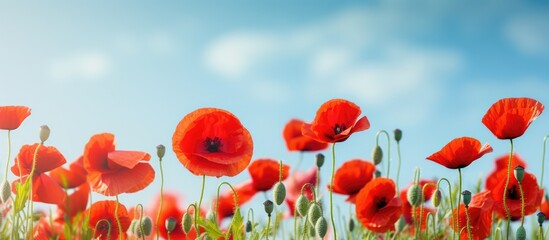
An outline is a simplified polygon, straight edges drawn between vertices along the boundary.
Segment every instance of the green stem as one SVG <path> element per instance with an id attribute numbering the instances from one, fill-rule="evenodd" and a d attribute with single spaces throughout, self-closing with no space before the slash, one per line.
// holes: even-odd
<path id="1" fill-rule="evenodd" d="M 466 226 L 468 237 L 469 240 L 473 239 L 472 238 L 470 226 L 470 217 L 468 211 L 468 207 L 467 205 L 465 209 L 466 211 Z"/>
<path id="2" fill-rule="evenodd" d="M 247 213 L 247 217 L 249 221 L 251 219 L 252 226 L 252 231 L 250 232 L 253 232 L 254 228 L 255 221 L 254 216 L 254 212 L 252 208 L 249 208 Z M 250 217 L 250 212 L 251 214 L 251 218 Z"/>
<path id="3" fill-rule="evenodd" d="M 222 185 L 226 185 L 229 186 L 229 187 L 233 193 L 235 206 L 234 208 L 235 210 L 238 209 L 238 198 L 237 193 L 229 182 L 223 182 L 218 185 L 216 199 L 215 216 L 216 216 L 215 219 L 217 219 L 218 208 L 219 206 L 219 201 L 220 189 Z"/>
<path id="4" fill-rule="evenodd" d="M 294 239 L 298 240 L 297 229 L 297 222 L 299 217 L 297 212 L 297 208 L 294 204 Z"/>
<path id="5" fill-rule="evenodd" d="M 458 221 L 459 221 L 458 217 L 455 216 L 453 212 L 454 206 L 453 208 L 453 203 L 452 194 L 451 185 L 449 180 L 445 178 L 442 178 L 438 180 L 437 185 L 437 189 L 441 188 L 440 187 L 440 183 L 443 181 L 447 182 L 448 188 L 450 199 L 450 205 L 452 213 L 452 216 L 454 224 Z M 452 239 L 455 239 L 455 231 L 453 231 L 452 235 Z"/>
<path id="6" fill-rule="evenodd" d="M 145 236 L 143 226 L 142 219 L 143 221 L 143 214 L 144 210 L 143 209 L 143 205 L 138 203 L 136 209 L 139 209 L 139 227 L 138 225 L 142 239 L 143 240 L 145 240 Z"/>
<path id="7" fill-rule="evenodd" d="M 543 188 L 544 172 L 545 167 L 544 166 L 545 156 L 546 150 L 546 146 L 547 140 L 549 137 L 549 135 L 547 135 L 544 137 L 543 144 L 542 162 L 541 175 L 541 177 L 539 185 L 542 189 Z"/>
<path id="8" fill-rule="evenodd" d="M 102 219 L 98 221 L 95 226 L 94 230 L 92 234 L 93 238 L 95 238 L 96 232 L 97 229 L 99 224 L 104 221 L 105 222 L 107 223 L 108 229 L 107 235 L 107 239 L 111 239 L 111 231 L 112 227 L 110 222 L 106 219 Z"/>
<path id="9" fill-rule="evenodd" d="M 30 192 L 28 200 L 29 202 L 29 212 L 30 216 L 29 227 L 29 239 L 33 238 L 32 237 L 32 232 L 34 222 L 33 205 L 33 194 L 34 196 L 33 187 L 33 179 L 36 167 L 37 157 L 39 148 L 44 144 L 40 142 L 36 148 L 34 153 L 33 155 L 33 159 L 31 171 L 26 181 L 29 182 L 30 187 L 29 190 Z"/>
<path id="10" fill-rule="evenodd" d="M 196 207 L 195 212 L 195 230 L 198 237 L 199 233 L 199 228 L 198 219 L 200 215 L 200 213 L 201 205 L 204 193 L 205 185 L 205 179 L 206 181 L 205 175 L 202 175 L 202 180 L 201 191 L 198 204 Z M 217 212 L 217 207 L 216 210 Z M 216 215 L 217 217 L 217 214 Z"/>
<path id="11" fill-rule="evenodd" d="M 518 182 L 520 192 L 521 200 L 521 226 L 525 225 L 524 224 L 525 211 L 524 194 L 521 182 Z"/>
<path id="12" fill-rule="evenodd" d="M 335 223 L 334 219 L 333 206 L 333 191 L 331 187 L 329 192 L 330 210 L 330 216 L 333 230 L 334 238 L 332 239 L 336 240 L 338 239 L 337 236 L 337 232 Z M 333 186 L 334 182 L 335 170 L 335 143 L 333 143 L 332 146 L 332 168 L 331 181 L 330 186 Z"/>
<path id="13" fill-rule="evenodd" d="M 378 146 L 379 138 L 380 134 L 383 133 L 386 135 L 387 141 L 387 147 L 388 145 L 387 152 L 387 172 L 386 177 L 389 178 L 390 172 L 390 137 L 387 131 L 383 130 L 379 131 L 378 132 L 376 135 L 376 146 Z"/>
<path id="14" fill-rule="evenodd" d="M 506 214 L 507 218 L 506 229 L 506 239 L 509 239 L 509 235 L 510 227 L 511 216 L 509 208 L 508 208 L 506 199 L 508 194 L 507 193 L 510 180 L 511 169 L 512 165 L 513 149 L 513 141 L 514 140 L 510 139 L 510 151 L 508 163 L 507 172 L 506 182 L 505 182 L 503 194 L 503 204 Z"/>
<path id="15" fill-rule="evenodd" d="M 159 206 L 155 223 L 156 232 L 159 233 L 159 223 L 160 217 L 163 207 L 163 196 L 164 180 L 164 176 L 162 162 L 162 158 L 159 158 L 160 175 L 160 179 L 161 183 L 160 184 L 160 199 Z M 156 234 L 156 239 L 158 240 L 159 238 L 159 234 Z"/>
<path id="16" fill-rule="evenodd" d="M 118 209 L 119 203 L 120 205 L 118 195 L 115 196 L 116 200 L 115 213 L 115 217 L 117 224 L 119 232 L 119 237 L 120 239 L 124 239 L 124 235 L 123 234 L 121 222 L 119 218 Z"/>
<path id="17" fill-rule="evenodd" d="M 4 181 L 7 181 L 8 170 L 9 168 L 9 164 L 11 156 L 11 138 L 10 136 L 11 130 L 8 130 L 7 134 L 8 142 L 8 153 L 6 163 L 6 167 L 4 177 Z"/>
<path id="18" fill-rule="evenodd" d="M 270 228 L 269 230 L 271 219 L 271 214 L 269 214 L 268 217 L 268 219 L 266 231 L 266 239 L 268 240 L 269 238 Z"/>
<path id="19" fill-rule="evenodd" d="M 538 234 L 538 238 L 539 240 L 543 240 L 544 239 L 543 236 L 543 228 L 540 224 Z"/>
<path id="20" fill-rule="evenodd" d="M 458 168 L 459 187 L 458 194 L 457 192 L 458 197 L 457 208 L 457 217 L 456 222 L 458 231 L 460 231 L 459 217 L 460 211 L 461 198 L 462 186 L 462 177 L 461 168 Z M 462 234 L 458 235 L 461 236 L 461 235 Z"/>
<path id="21" fill-rule="evenodd" d="M 397 174 L 396 178 L 396 182 L 397 194 L 399 191 L 399 179 L 401 164 L 401 157 L 400 144 L 401 143 L 397 142 L 397 147 L 398 159 Z"/>

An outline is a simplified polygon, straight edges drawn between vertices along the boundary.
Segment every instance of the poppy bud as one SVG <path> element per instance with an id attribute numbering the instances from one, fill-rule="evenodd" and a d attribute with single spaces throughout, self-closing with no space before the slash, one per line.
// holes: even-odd
<path id="1" fill-rule="evenodd" d="M 266 200 L 265 202 L 264 200 L 263 206 L 264 204 L 264 209 L 265 211 L 268 215 L 270 218 L 272 211 L 273 213 L 274 206 L 273 202 L 270 200 Z"/>
<path id="2" fill-rule="evenodd" d="M 50 130 L 48 126 L 46 125 L 42 125 L 41 127 L 40 125 L 39 136 L 42 143 L 43 143 L 48 139 L 50 134 Z"/>
<path id="3" fill-rule="evenodd" d="M 133 219 L 130 224 L 129 229 L 132 234 L 139 236 L 138 227 L 137 227 L 138 225 L 138 221 L 140 220 L 136 219 Z"/>
<path id="4" fill-rule="evenodd" d="M 1 196 L 0 196 L 3 203 L 7 202 L 11 195 L 12 194 L 9 182 L 5 180 L 4 180 L 1 185 Z"/>
<path id="5" fill-rule="evenodd" d="M 156 146 L 157 152 L 157 156 L 160 158 L 158 159 L 162 159 L 164 157 L 165 153 L 166 150 L 164 145 L 160 144 L 161 145 Z"/>
<path id="6" fill-rule="evenodd" d="M 376 145 L 373 150 L 372 153 L 372 158 L 375 165 L 377 165 L 381 163 L 383 156 L 383 152 L 380 146 L 378 145 Z"/>
<path id="7" fill-rule="evenodd" d="M 316 233 L 320 238 L 324 238 L 325 234 L 326 236 L 328 226 L 327 223 L 327 222 L 324 217 L 320 217 L 316 222 L 315 227 Z"/>
<path id="8" fill-rule="evenodd" d="M 404 217 L 405 216 L 401 216 L 397 222 L 395 223 L 395 227 L 397 230 L 397 232 L 402 232 L 403 230 L 407 225 L 406 221 Z"/>
<path id="9" fill-rule="evenodd" d="M 315 225 L 317 220 L 322 216 L 322 211 L 319 205 L 315 204 L 312 204 L 309 208 L 308 213 L 308 217 L 309 223 L 313 226 Z"/>
<path id="10" fill-rule="evenodd" d="M 525 240 L 526 238 L 526 233 L 525 229 L 522 225 L 517 229 L 516 234 L 516 240 Z"/>
<path id="11" fill-rule="evenodd" d="M 316 156 L 316 164 L 318 168 L 321 168 L 323 165 L 325 160 L 325 156 L 322 153 L 318 153 Z"/>
<path id="12" fill-rule="evenodd" d="M 304 217 L 307 213 L 307 211 L 309 207 L 309 201 L 305 195 L 301 194 L 298 198 L 296 202 L 296 207 L 298 214 Z"/>
<path id="13" fill-rule="evenodd" d="M 381 171 L 380 171 L 376 169 L 375 174 L 374 172 L 375 178 L 377 178 L 381 177 L 382 174 Z"/>
<path id="14" fill-rule="evenodd" d="M 314 225 L 310 226 L 308 229 L 309 235 L 310 237 L 314 237 L 316 233 Z"/>
<path id="15" fill-rule="evenodd" d="M 210 210 L 207 214 L 206 217 L 206 219 L 210 221 L 210 222 L 217 223 L 217 218 L 214 212 Z"/>
<path id="16" fill-rule="evenodd" d="M 275 202 L 277 205 L 281 205 L 283 203 L 286 196 L 286 190 L 284 184 L 281 182 L 279 182 L 275 184 L 273 192 L 273 198 Z"/>
<path id="17" fill-rule="evenodd" d="M 515 167 L 514 170 L 514 175 L 516 179 L 519 183 L 519 185 L 522 181 L 524 177 L 524 167 L 523 167 L 519 165 L 520 166 Z"/>
<path id="18" fill-rule="evenodd" d="M 463 202 L 466 208 L 467 208 L 471 200 L 471 192 L 467 190 L 466 190 L 461 193 L 463 198 Z"/>
<path id="19" fill-rule="evenodd" d="M 168 233 L 171 233 L 175 228 L 177 224 L 177 220 L 173 217 L 168 217 L 165 221 L 165 226 Z"/>
<path id="20" fill-rule="evenodd" d="M 440 190 L 438 189 L 436 189 L 432 196 L 432 201 L 434 206 L 437 207 L 440 205 L 442 197 L 442 194 Z"/>
<path id="21" fill-rule="evenodd" d="M 247 232 L 251 232 L 252 231 L 252 227 L 253 227 L 251 222 L 249 219 L 246 223 L 245 227 L 245 231 Z"/>
<path id="22" fill-rule="evenodd" d="M 192 219 L 191 215 L 187 212 L 183 215 L 182 222 L 182 228 L 183 232 L 187 235 L 190 231 L 192 226 Z"/>
<path id="23" fill-rule="evenodd" d="M 149 236 L 151 232 L 152 228 L 152 221 L 150 217 L 146 216 L 142 219 L 141 226 L 140 230 L 142 228 L 144 236 Z"/>
<path id="24" fill-rule="evenodd" d="M 399 129 L 395 129 L 394 132 L 394 138 L 397 143 L 399 143 L 400 139 L 401 141 L 402 135 L 402 131 Z"/>
<path id="25" fill-rule="evenodd" d="M 353 232 L 355 227 L 355 224 L 353 219 L 351 219 L 353 218 L 349 219 L 348 226 L 350 232 Z"/>
<path id="26" fill-rule="evenodd" d="M 540 228 L 542 226 L 544 221 L 545 221 L 545 214 L 543 212 L 539 212 L 537 215 L 538 219 L 537 220 L 539 224 Z"/>
<path id="27" fill-rule="evenodd" d="M 421 203 L 421 189 L 419 185 L 418 184 L 414 184 L 408 189 L 407 194 L 407 199 L 408 201 L 411 205 L 416 207 L 420 205 Z"/>

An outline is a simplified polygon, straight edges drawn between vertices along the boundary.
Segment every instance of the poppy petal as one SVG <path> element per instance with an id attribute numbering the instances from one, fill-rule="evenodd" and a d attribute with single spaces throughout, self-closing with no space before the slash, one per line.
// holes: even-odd
<path id="1" fill-rule="evenodd" d="M 134 168 L 140 161 L 146 161 L 150 160 L 151 156 L 147 153 L 146 152 L 134 151 L 128 151 L 116 150 L 108 153 L 108 159 L 123 167 L 130 169 Z"/>
<path id="2" fill-rule="evenodd" d="M 23 106 L 0 106 L 0 129 L 7 130 L 14 130 L 18 128 L 21 124 L 31 113 L 31 109 L 27 107 Z"/>
<path id="3" fill-rule="evenodd" d="M 119 171 L 100 173 L 102 172 L 92 172 L 88 173 L 88 179 L 94 191 L 107 196 L 114 196 L 123 193 L 129 193 L 136 192 L 145 188 L 154 180 L 155 173 L 152 167 L 147 163 L 139 163 L 134 168 L 130 169 L 121 168 Z"/>

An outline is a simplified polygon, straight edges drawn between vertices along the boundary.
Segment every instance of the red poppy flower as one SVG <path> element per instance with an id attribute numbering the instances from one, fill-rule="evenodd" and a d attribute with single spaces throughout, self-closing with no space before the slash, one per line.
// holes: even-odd
<path id="1" fill-rule="evenodd" d="M 27 107 L 23 106 L 0 106 L 0 129 L 7 130 L 14 130 L 18 128 L 21 124 L 31 113 L 31 109 Z"/>
<path id="2" fill-rule="evenodd" d="M 341 99 L 333 99 L 324 103 L 317 111 L 314 121 L 310 124 L 305 123 L 302 127 L 302 131 L 303 135 L 308 136 L 319 142 L 329 143 L 342 142 L 349 138 L 352 133 L 367 130 L 370 126 L 368 119 L 364 116 L 358 120 L 362 110 L 355 104 L 349 101 Z"/>
<path id="3" fill-rule="evenodd" d="M 249 164 L 248 170 L 253 181 L 253 185 L 257 191 L 267 191 L 273 187 L 279 180 L 280 176 L 280 167 L 279 162 L 271 159 L 258 159 Z M 286 179 L 288 175 L 289 171 L 289 166 L 283 164 L 282 176 L 282 180 Z"/>
<path id="4" fill-rule="evenodd" d="M 295 203 L 301 194 L 302 187 L 306 184 L 311 184 L 316 187 L 317 167 L 313 167 L 308 170 L 304 172 L 297 171 L 292 175 L 284 182 L 287 192 L 285 200 L 288 205 L 289 209 L 289 215 L 293 216 L 295 208 Z M 305 187 L 304 192 L 305 196 L 311 201 L 313 200 L 313 193 L 309 187 Z"/>
<path id="5" fill-rule="evenodd" d="M 166 229 L 166 219 L 172 217 L 176 219 L 176 227 L 170 234 L 170 239 L 194 239 L 197 237 L 195 228 L 193 226 L 191 229 L 188 236 L 183 232 L 182 225 L 182 220 L 183 216 L 186 212 L 186 208 L 180 208 L 180 200 L 179 196 L 174 193 L 168 192 L 164 192 L 163 197 L 163 203 L 162 210 L 160 213 L 158 224 L 159 236 L 165 239 L 169 238 L 168 237 L 168 233 Z M 156 218 L 158 213 L 158 209 L 160 205 L 160 196 L 157 196 L 154 201 L 148 215 L 152 217 L 152 222 L 156 224 Z M 189 212 L 190 216 L 194 216 L 194 208 L 191 208 Z M 156 227 L 153 227 L 153 234 L 150 235 L 155 236 Z M 202 211 L 201 210 L 201 215 L 204 215 Z M 204 230 L 201 227 L 200 230 Z"/>
<path id="6" fill-rule="evenodd" d="M 545 218 L 546 220 L 549 219 L 549 198 L 546 194 L 545 197 L 543 197 L 540 207 L 540 211 L 544 213 L 545 214 Z"/>
<path id="7" fill-rule="evenodd" d="M 64 157 L 54 146 L 46 146 L 40 145 L 36 157 L 35 171 L 32 178 L 32 200 L 36 202 L 40 202 L 56 204 L 62 203 L 65 197 L 65 193 L 59 184 L 50 177 L 44 173 L 63 165 L 66 161 Z M 12 172 L 20 178 L 15 181 L 12 186 L 12 191 L 16 193 L 15 183 L 18 182 L 22 184 L 27 181 L 28 176 L 31 172 L 34 158 L 34 153 L 39 145 L 37 143 L 32 145 L 26 145 L 22 146 L 11 169 Z"/>
<path id="8" fill-rule="evenodd" d="M 77 160 L 73 162 L 69 165 L 69 170 L 63 167 L 59 167 L 49 172 L 50 177 L 51 177 L 60 185 L 66 188 L 74 188 L 86 182 L 87 173 L 83 166 L 83 157 L 81 156 Z"/>
<path id="9" fill-rule="evenodd" d="M 402 206 L 404 219 L 405 219 L 406 223 L 411 224 L 413 224 L 412 211 L 412 207 L 410 203 L 408 201 L 407 194 L 409 187 L 410 189 L 411 184 L 405 188 L 400 191 L 399 196 L 402 202 L 403 202 Z M 436 188 L 437 181 L 435 180 L 429 180 L 421 179 L 419 183 L 420 189 L 423 191 L 424 186 L 426 186 L 424 191 L 423 198 L 424 202 L 426 202 L 430 200 Z M 418 209 L 420 208 L 415 208 Z"/>
<path id="10" fill-rule="evenodd" d="M 396 189 L 393 180 L 385 178 L 376 178 L 366 184 L 362 190 L 358 193 L 356 201 L 356 216 L 363 226 L 372 231 L 382 233 L 395 229 L 394 224 L 400 217 L 402 213 L 402 202 L 399 197 L 395 197 Z"/>
<path id="11" fill-rule="evenodd" d="M 218 220 L 222 220 L 226 218 L 234 215 L 235 206 L 234 199 L 234 195 L 230 189 L 220 194 L 219 199 L 217 199 L 218 204 L 217 213 Z M 236 191 L 238 204 L 239 208 L 245 203 L 252 199 L 257 192 L 251 180 L 243 183 L 233 186 L 234 190 Z M 214 198 L 213 205 L 214 210 L 216 206 L 216 201 Z"/>
<path id="12" fill-rule="evenodd" d="M 525 172 L 524 174 L 524 178 L 521 183 L 524 194 L 524 208 L 525 216 L 534 213 L 539 208 L 543 194 L 543 190 L 539 188 L 535 175 Z M 507 189 L 506 203 L 512 219 L 519 219 L 521 216 L 521 193 L 516 178 L 511 177 Z M 503 193 L 505 186 L 505 182 L 506 175 L 501 174 L 497 174 L 494 181 L 498 183 L 491 188 L 488 188 L 491 192 L 495 203 L 494 208 L 495 212 L 502 218 L 506 218 L 506 214 L 503 203 Z"/>
<path id="13" fill-rule="evenodd" d="M 193 174 L 198 175 L 216 176 L 216 177 L 237 175 L 247 167 L 251 159 L 253 151 L 253 144 L 251 136 L 248 131 L 233 114 L 225 110 L 213 108 L 203 108 L 194 111 L 186 115 L 179 123 L 174 133 L 172 140 L 173 150 L 181 163 Z"/>
<path id="14" fill-rule="evenodd" d="M 492 208 L 494 204 L 494 200 L 492 199 L 492 195 L 490 191 L 484 191 L 473 196 L 470 203 L 468 208 L 469 220 L 469 226 L 471 230 L 471 236 L 473 240 L 479 240 L 487 238 L 490 234 L 493 222 L 492 221 Z M 468 239 L 468 231 L 465 229 L 461 231 L 461 229 L 466 228 L 467 224 L 467 218 L 465 205 L 461 203 L 459 211 L 459 223 L 461 234 L 460 239 Z M 450 218 L 450 224 L 455 232 L 459 232 L 456 228 L 457 225 L 454 222 L 453 218 Z M 453 216 L 457 216 L 457 208 L 453 210 Z"/>
<path id="15" fill-rule="evenodd" d="M 327 143 L 319 142 L 309 137 L 302 134 L 302 127 L 305 122 L 301 120 L 297 119 L 291 119 L 285 126 L 283 130 L 283 136 L 287 147 L 289 151 L 317 151 L 326 149 L 329 145 Z"/>
<path id="16" fill-rule="evenodd" d="M 34 230 L 33 239 L 36 240 L 47 240 L 54 239 L 63 240 L 65 239 L 63 227 L 64 227 L 64 223 L 56 221 L 51 221 L 53 225 L 50 225 L 50 219 L 46 217 L 41 217 L 37 224 L 35 225 Z"/>
<path id="17" fill-rule="evenodd" d="M 463 168 L 466 167 L 476 160 L 483 156 L 484 154 L 492 152 L 492 147 L 488 144 L 481 146 L 481 142 L 473 138 L 467 137 L 460 137 L 452 140 L 439 151 L 426 158 L 448 168 L 453 169 Z"/>
<path id="18" fill-rule="evenodd" d="M 58 204 L 58 209 L 66 216 L 71 219 L 78 214 L 83 212 L 87 207 L 90 191 L 90 185 L 86 182 L 75 188 L 71 194 L 67 195 L 63 203 Z"/>
<path id="19" fill-rule="evenodd" d="M 493 189 L 500 181 L 504 181 L 507 177 L 507 170 L 509 158 L 509 154 L 498 157 L 495 161 L 495 169 L 487 176 L 485 185 L 487 189 Z M 518 166 L 522 166 L 526 169 L 527 165 L 525 161 L 516 153 L 512 155 L 511 170 Z"/>
<path id="20" fill-rule="evenodd" d="M 88 174 L 87 179 L 91 186 L 93 191 L 108 196 L 112 196 L 124 193 L 131 193 L 136 192 L 145 188 L 153 181 L 155 174 L 154 170 L 147 161 L 151 158 L 148 153 L 137 151 L 125 151 L 115 150 L 114 135 L 107 133 L 93 135 L 86 145 L 83 157 L 83 165 Z"/>
<path id="21" fill-rule="evenodd" d="M 543 104 L 531 98 L 507 98 L 499 100 L 490 107 L 482 119 L 483 124 L 499 139 L 513 139 L 522 136 L 531 123 L 543 112 L 544 108 Z"/>
<path id="22" fill-rule="evenodd" d="M 93 233 L 95 230 L 95 235 L 91 237 L 102 239 L 108 239 L 109 231 L 109 224 L 110 226 L 110 239 L 118 239 L 119 235 L 119 227 L 116 218 L 117 214 L 121 225 L 124 236 L 120 236 L 121 239 L 125 239 L 126 235 L 126 232 L 130 225 L 131 219 L 129 218 L 127 210 L 125 206 L 121 204 L 118 204 L 118 210 L 116 213 L 115 211 L 117 203 L 116 201 L 108 200 L 104 200 L 93 203 L 90 208 L 89 226 Z M 100 222 L 103 218 L 105 220 Z"/>
<path id="23" fill-rule="evenodd" d="M 364 160 L 360 159 L 352 159 L 354 160 L 347 161 L 335 172 L 334 181 L 333 192 L 350 196 L 345 200 L 354 204 L 358 193 L 367 183 L 373 179 L 374 173 L 376 168 L 374 164 Z"/>

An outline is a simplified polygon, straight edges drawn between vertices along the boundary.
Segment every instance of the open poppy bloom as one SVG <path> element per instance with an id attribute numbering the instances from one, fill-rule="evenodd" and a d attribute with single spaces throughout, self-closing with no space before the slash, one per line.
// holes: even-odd
<path id="1" fill-rule="evenodd" d="M 136 192 L 145 188 L 153 181 L 155 174 L 154 170 L 147 161 L 152 157 L 147 153 L 139 151 L 127 151 L 115 150 L 114 135 L 109 133 L 103 133 L 92 136 L 86 145 L 83 156 L 83 165 L 88 174 L 87 179 L 90 184 L 93 191 L 108 196 L 114 196 L 123 193 L 131 193 Z"/>
<path id="2" fill-rule="evenodd" d="M 75 188 L 72 193 L 68 194 L 63 202 L 57 205 L 60 212 L 71 219 L 78 214 L 83 212 L 87 207 L 90 191 L 90 185 L 86 182 Z"/>
<path id="3" fill-rule="evenodd" d="M 235 201 L 233 192 L 229 189 L 223 193 L 221 193 L 218 199 L 213 201 L 213 210 L 216 206 L 216 200 L 218 203 L 217 214 L 218 220 L 222 220 L 226 218 L 234 215 L 235 207 Z M 253 185 L 252 181 L 247 181 L 237 185 L 233 187 L 236 192 L 237 196 L 237 201 L 239 208 L 245 203 L 252 199 L 257 192 Z"/>
<path id="4" fill-rule="evenodd" d="M 485 185 L 487 189 L 493 189 L 500 181 L 504 181 L 507 177 L 507 170 L 509 158 L 509 154 L 503 155 L 495 159 L 495 169 L 490 173 L 487 176 Z M 526 163 L 518 154 L 514 153 L 511 159 L 511 169 L 518 167 L 516 166 L 521 166 L 526 169 L 527 165 Z"/>
<path id="5" fill-rule="evenodd" d="M 354 204 L 358 193 L 367 183 L 373 179 L 374 173 L 376 168 L 374 164 L 362 159 L 352 159 L 354 160 L 347 161 L 338 169 L 336 170 L 334 178 L 333 192 L 350 196 L 345 200 Z"/>
<path id="6" fill-rule="evenodd" d="M 492 208 L 494 204 L 494 200 L 492 199 L 492 195 L 490 191 L 484 191 L 473 196 L 468 206 L 469 222 L 469 227 L 471 230 L 471 239 L 477 240 L 486 239 L 490 234 L 493 222 L 492 221 Z M 466 228 L 467 224 L 467 218 L 465 205 L 462 203 L 459 207 L 459 222 L 460 230 L 456 229 L 457 226 L 454 222 L 453 218 L 450 218 L 450 223 L 455 232 L 459 233 L 461 231 L 460 239 L 468 239 L 468 232 Z M 458 211 L 457 208 L 453 210 L 453 216 L 457 216 Z"/>
<path id="7" fill-rule="evenodd" d="M 326 102 L 317 110 L 315 118 L 311 124 L 303 123 L 302 130 L 303 135 L 310 137 L 320 142 L 331 143 L 342 142 L 349 138 L 351 134 L 369 129 L 370 125 L 368 119 L 364 116 L 359 119 L 362 110 L 355 104 L 349 101 L 341 99 L 333 99 Z"/>
<path id="8" fill-rule="evenodd" d="M 407 195 L 409 187 L 410 189 L 411 184 L 400 191 L 399 195 L 402 202 L 403 215 L 405 220 L 407 224 L 413 224 L 414 220 L 412 217 L 412 207 L 408 200 Z M 437 180 L 431 180 L 421 179 L 419 183 L 420 188 L 422 192 L 425 185 L 425 190 L 423 196 L 424 203 L 430 200 L 436 188 Z M 422 228 L 424 227 L 423 223 L 425 223 L 422 219 Z M 427 217 L 425 211 L 423 217 Z M 420 208 L 416 208 L 417 211 Z M 425 208 L 424 210 L 429 208 Z M 417 212 L 419 216 L 419 212 Z"/>
<path id="9" fill-rule="evenodd" d="M 536 100 L 529 98 L 505 98 L 499 100 L 490 107 L 482 119 L 482 123 L 499 139 L 513 139 L 522 136 L 531 123 L 543 112 L 544 108 L 543 104 L 542 104 Z"/>
<path id="10" fill-rule="evenodd" d="M 257 191 L 267 191 L 273 187 L 279 181 L 280 175 L 280 165 L 277 161 L 270 159 L 258 159 L 249 164 L 248 170 L 253 181 L 253 185 Z M 282 173 L 282 180 L 286 179 L 289 173 L 289 166 L 283 164 Z"/>
<path id="11" fill-rule="evenodd" d="M 285 200 L 289 208 L 289 215 L 293 216 L 295 208 L 295 204 L 297 200 L 301 194 L 302 187 L 306 184 L 311 184 L 316 187 L 316 180 L 318 172 L 316 167 L 313 167 L 308 170 L 304 172 L 297 171 L 292 175 L 284 182 L 287 192 Z M 313 201 L 313 193 L 310 187 L 306 187 L 303 192 L 309 201 Z"/>
<path id="12" fill-rule="evenodd" d="M 36 160 L 35 171 L 32 178 L 32 201 L 56 204 L 62 203 L 65 197 L 65 192 L 57 182 L 49 176 L 46 173 L 64 164 L 66 161 L 63 155 L 53 146 L 45 146 L 37 144 L 31 145 L 23 145 L 20 150 L 11 169 L 12 173 L 21 178 L 15 180 L 12 190 L 16 194 L 15 182 L 18 182 L 22 184 L 26 182 L 31 172 L 36 148 L 39 147 L 36 156 Z"/>
<path id="13" fill-rule="evenodd" d="M 188 235 L 183 232 L 182 225 L 182 219 L 187 209 L 180 207 L 180 202 L 179 198 L 176 194 L 168 192 L 163 193 L 163 204 L 158 223 L 159 236 L 165 239 L 169 238 L 168 237 L 168 233 L 166 227 L 166 220 L 171 217 L 177 220 L 176 226 L 170 233 L 170 239 L 196 239 L 197 235 L 194 227 L 192 227 Z M 152 222 L 155 223 L 157 222 L 156 218 L 158 213 L 158 209 L 160 205 L 160 195 L 154 201 L 148 215 L 152 217 Z M 190 208 L 189 213 L 192 216 L 194 216 L 194 208 Z M 156 232 L 156 227 L 153 227 L 151 231 Z M 201 210 L 201 215 L 204 215 Z M 201 227 L 200 230 L 204 230 Z M 155 236 L 152 233 L 151 236 Z"/>
<path id="14" fill-rule="evenodd" d="M 303 125 L 305 122 L 301 120 L 297 119 L 291 119 L 285 126 L 283 130 L 283 135 L 288 151 L 317 151 L 326 149 L 329 145 L 327 143 L 319 142 L 307 136 L 303 135 L 301 130 Z"/>
<path id="15" fill-rule="evenodd" d="M 362 190 L 358 193 L 356 201 L 356 216 L 363 226 L 372 231 L 379 233 L 384 233 L 395 229 L 395 223 L 400 217 L 402 213 L 402 202 L 399 197 L 395 197 L 396 190 L 395 188 L 395 184 L 392 179 L 384 178 L 376 178 L 366 184 Z"/>
<path id="16" fill-rule="evenodd" d="M 14 130 L 18 128 L 21 124 L 31 113 L 31 109 L 27 107 L 23 106 L 0 106 L 0 129 L 7 130 Z"/>
<path id="17" fill-rule="evenodd" d="M 488 143 L 481 147 L 481 143 L 476 139 L 468 137 L 460 137 L 452 140 L 439 151 L 426 158 L 427 159 L 435 162 L 446 167 L 446 168 L 455 169 L 462 168 L 466 167 L 476 160 L 483 156 L 484 154 L 492 152 L 492 148 Z"/>
<path id="18" fill-rule="evenodd" d="M 127 210 L 125 206 L 121 204 L 118 204 L 118 210 L 116 213 L 115 211 L 117 203 L 116 201 L 108 200 L 104 200 L 93 203 L 90 208 L 89 222 L 89 226 L 91 230 L 96 234 L 91 237 L 103 240 L 110 239 L 125 239 L 126 232 L 130 225 L 131 219 L 129 218 Z M 122 228 L 122 232 L 125 236 L 119 236 L 119 227 L 116 218 L 117 214 Z"/>
<path id="19" fill-rule="evenodd" d="M 532 214 L 539 208 L 543 195 L 543 189 L 539 188 L 535 175 L 525 172 L 524 177 L 521 183 L 524 195 L 524 208 L 525 216 Z M 521 194 L 518 183 L 515 177 L 512 176 L 509 180 L 509 184 L 507 188 L 506 203 L 512 219 L 520 219 L 521 215 Z M 490 180 L 498 184 L 487 189 L 491 191 L 495 203 L 494 210 L 501 218 L 506 218 L 506 214 L 503 203 L 503 193 L 505 186 L 506 174 L 498 174 L 493 176 L 494 180 Z"/>
<path id="20" fill-rule="evenodd" d="M 172 144 L 173 150 L 181 163 L 193 174 L 219 177 L 224 176 L 235 176 L 247 167 L 251 159 L 253 151 L 253 144 L 251 136 L 248 131 L 233 114 L 225 110 L 213 108 L 201 108 L 186 115 L 178 124 L 172 138 Z"/>
<path id="21" fill-rule="evenodd" d="M 49 172 L 50 177 L 51 177 L 60 185 L 68 189 L 77 187 L 84 183 L 86 183 L 86 179 L 87 173 L 83 166 L 83 157 L 81 156 L 75 161 L 70 164 L 68 169 L 63 167 L 56 168 Z"/>

